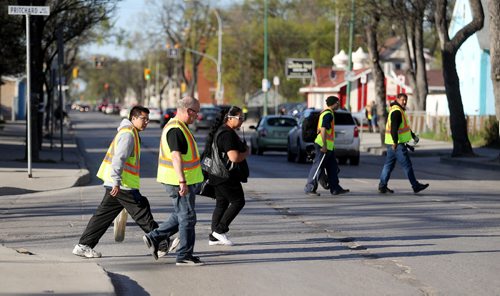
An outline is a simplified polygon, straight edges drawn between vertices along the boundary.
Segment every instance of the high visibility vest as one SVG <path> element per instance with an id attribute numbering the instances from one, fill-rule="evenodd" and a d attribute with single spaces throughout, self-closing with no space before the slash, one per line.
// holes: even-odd
<path id="1" fill-rule="evenodd" d="M 179 185 L 179 178 L 175 172 L 173 166 L 172 155 L 169 145 L 168 147 L 167 136 L 168 132 L 173 128 L 180 128 L 188 143 L 188 149 L 186 154 L 182 154 L 182 166 L 187 185 L 197 184 L 203 182 L 204 178 L 202 172 L 200 160 L 200 156 L 197 145 L 193 136 L 189 129 L 183 122 L 176 119 L 173 119 L 168 122 L 163 129 L 160 142 L 159 156 L 157 176 L 157 181 L 161 183 L 172 185 Z"/>
<path id="2" fill-rule="evenodd" d="M 116 141 L 118 137 L 125 133 L 129 133 L 133 135 L 134 139 L 134 151 L 133 155 L 128 157 L 125 162 L 123 170 L 121 174 L 121 184 L 127 187 L 136 189 L 140 189 L 140 177 L 139 173 L 140 169 L 140 143 L 138 134 L 137 130 L 133 127 L 126 127 L 121 129 L 120 129 L 110 145 L 108 149 L 104 159 L 97 173 L 97 177 L 106 182 L 114 183 L 114 181 L 111 177 L 112 165 L 112 161 L 115 151 Z"/>
<path id="3" fill-rule="evenodd" d="M 386 126 L 385 140 L 385 144 L 390 144 L 391 146 L 394 142 L 391 133 L 391 116 L 394 111 L 399 111 L 402 115 L 402 121 L 398 129 L 398 143 L 405 143 L 409 142 L 412 138 L 411 133 L 410 123 L 404 110 L 398 105 L 393 105 L 390 109 Z"/>
<path id="4" fill-rule="evenodd" d="M 334 147 L 335 149 L 334 142 L 335 133 L 334 118 L 334 113 L 330 109 L 326 109 L 321 112 L 318 122 L 317 129 L 318 134 L 315 140 L 315 143 L 322 147 L 323 146 L 323 142 L 320 131 L 324 116 L 328 113 L 332 114 L 332 121 L 330 127 L 330 129 L 326 130 L 326 138 L 327 150 L 333 151 Z"/>

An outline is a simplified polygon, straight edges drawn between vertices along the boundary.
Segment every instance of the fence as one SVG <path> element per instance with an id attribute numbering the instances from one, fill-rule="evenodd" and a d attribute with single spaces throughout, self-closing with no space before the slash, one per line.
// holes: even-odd
<path id="1" fill-rule="evenodd" d="M 451 137 L 451 131 L 450 127 L 449 116 L 437 116 L 427 115 L 425 111 L 414 111 L 412 112 L 407 112 L 408 117 L 411 124 L 412 131 L 418 133 L 429 132 L 433 132 L 437 134 L 446 134 Z M 467 124 L 468 134 L 474 134 L 485 129 L 489 120 L 495 120 L 496 117 L 492 115 L 488 115 L 486 116 L 466 116 Z"/>

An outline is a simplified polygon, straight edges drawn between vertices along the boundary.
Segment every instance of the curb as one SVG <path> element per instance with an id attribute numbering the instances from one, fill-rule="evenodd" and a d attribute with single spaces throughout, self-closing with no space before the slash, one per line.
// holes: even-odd
<path id="1" fill-rule="evenodd" d="M 441 157 L 440 162 L 445 164 L 461 166 L 478 169 L 485 169 L 489 170 L 500 171 L 500 163 L 497 159 L 493 158 L 483 157 L 475 157 L 470 159 L 466 158 L 452 158 L 454 157 Z"/>
<path id="2" fill-rule="evenodd" d="M 80 175 L 73 185 L 73 187 L 78 186 L 83 186 L 88 184 L 91 182 L 91 178 L 90 173 L 86 164 L 86 163 L 83 152 L 83 144 L 80 139 L 73 134 L 73 139 L 76 145 L 77 149 L 76 149 L 78 157 L 78 165 L 80 168 Z"/>

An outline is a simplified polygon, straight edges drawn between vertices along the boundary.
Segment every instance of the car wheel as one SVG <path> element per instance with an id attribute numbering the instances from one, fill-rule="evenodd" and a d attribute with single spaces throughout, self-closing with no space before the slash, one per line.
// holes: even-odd
<path id="1" fill-rule="evenodd" d="M 304 153 L 301 148 L 300 141 L 297 144 L 296 154 L 295 161 L 298 163 L 305 163 L 306 159 L 305 151 Z"/>
<path id="2" fill-rule="evenodd" d="M 251 151 L 250 151 L 252 155 L 255 155 L 257 152 L 256 146 L 252 141 L 251 143 Z"/>
<path id="3" fill-rule="evenodd" d="M 288 162 L 292 162 L 294 161 L 294 157 L 295 157 L 292 151 L 291 145 L 289 140 L 288 142 L 287 145 L 287 160 Z"/>
<path id="4" fill-rule="evenodd" d="M 359 165 L 360 157 L 359 155 L 352 157 L 349 159 L 350 163 L 350 165 L 357 165 L 355 166 Z"/>
<path id="5" fill-rule="evenodd" d="M 263 155 L 264 149 L 261 147 L 257 147 L 257 155 Z"/>
<path id="6" fill-rule="evenodd" d="M 345 165 L 347 162 L 347 158 L 345 157 L 340 157 L 342 158 L 338 158 L 338 163 L 341 165 Z"/>

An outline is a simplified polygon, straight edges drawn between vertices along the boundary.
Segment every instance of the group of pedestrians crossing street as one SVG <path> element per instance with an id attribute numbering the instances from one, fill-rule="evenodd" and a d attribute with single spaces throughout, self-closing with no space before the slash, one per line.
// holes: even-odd
<path id="1" fill-rule="evenodd" d="M 178 102 L 177 113 L 164 127 L 161 135 L 158 162 L 157 181 L 163 185 L 167 195 L 172 200 L 172 214 L 160 225 L 154 220 L 149 202 L 140 192 L 140 149 L 141 143 L 139 135 L 149 124 L 149 109 L 138 105 L 131 109 L 128 119 L 123 119 L 114 138 L 109 147 L 98 171 L 97 175 L 103 182 L 105 192 L 102 200 L 73 250 L 73 254 L 89 258 L 100 258 L 101 253 L 93 249 L 121 211 L 125 209 L 144 232 L 143 240 L 155 260 L 176 249 L 176 266 L 197 266 L 205 264 L 200 258 L 194 255 L 196 215 L 195 204 L 196 194 L 202 182 L 208 178 L 210 185 L 214 187 L 216 203 L 212 216 L 211 231 L 208 237 L 208 245 L 234 245 L 227 235 L 231 223 L 246 204 L 242 184 L 247 181 L 249 171 L 246 159 L 250 152 L 245 140 L 240 138 L 236 132 L 245 118 L 241 108 L 234 106 L 222 110 L 211 128 L 207 138 L 204 153 L 200 155 L 196 141 L 188 125 L 194 122 L 200 110 L 200 104 L 198 100 L 187 95 Z M 395 192 L 388 187 L 388 182 L 396 161 L 401 164 L 416 194 L 430 185 L 419 183 L 416 179 L 408 153 L 407 143 L 412 139 L 418 142 L 418 137 L 412 132 L 405 110 L 408 97 L 404 94 L 399 94 L 395 102 L 391 104 L 386 129 L 385 143 L 387 147 L 387 156 L 380 178 L 378 189 L 383 194 Z M 335 155 L 335 134 L 334 111 L 339 108 L 340 102 L 337 97 L 331 96 L 326 99 L 326 108 L 320 113 L 314 145 L 316 154 L 304 189 L 305 193 L 312 196 L 319 196 L 316 190 L 318 186 L 319 171 L 326 170 L 330 192 L 333 196 L 350 192 L 339 185 L 338 166 Z M 212 147 L 216 149 L 219 157 L 229 174 L 225 177 L 204 174 L 201 165 L 202 155 L 210 155 Z M 171 237 L 177 232 L 178 236 L 172 242 Z"/>
<path id="2" fill-rule="evenodd" d="M 201 158 L 196 141 L 188 125 L 194 122 L 200 110 L 200 104 L 198 100 L 187 95 L 178 102 L 177 114 L 164 126 L 160 140 L 157 176 L 157 181 L 163 185 L 172 202 L 173 213 L 160 225 L 154 220 L 149 202 L 140 192 L 140 142 L 139 132 L 144 130 L 149 122 L 149 109 L 138 105 L 131 109 L 128 119 L 123 119 L 98 171 L 97 175 L 104 183 L 105 193 L 102 201 L 89 221 L 87 226 L 73 250 L 73 254 L 89 258 L 99 258 L 102 254 L 94 249 L 103 235 L 121 211 L 125 209 L 145 233 L 143 240 L 155 260 L 176 249 L 176 266 L 197 266 L 205 264 L 194 253 L 196 216 L 195 203 L 196 193 L 205 178 L 201 168 Z M 229 226 L 245 204 L 244 194 L 241 182 L 246 182 L 248 175 L 248 167 L 246 161 L 249 150 L 245 142 L 240 139 L 235 130 L 241 126 L 244 118 L 241 108 L 233 107 L 222 110 L 209 135 L 206 147 L 217 145 L 220 157 L 227 166 L 229 173 L 227 178 L 209 177 L 216 194 L 216 203 L 212 219 L 212 231 L 209 235 L 209 245 L 234 245 L 226 234 L 229 230 Z M 171 242 L 171 237 L 177 233 L 178 237 Z"/>
<path id="3" fill-rule="evenodd" d="M 417 181 L 408 152 L 408 144 L 412 139 L 417 143 L 419 140 L 418 136 L 413 133 L 405 110 L 408 98 L 406 94 L 402 93 L 397 95 L 396 99 L 390 106 L 385 132 L 385 142 L 387 151 L 386 158 L 380 177 L 378 188 L 379 193 L 385 194 L 388 193 L 392 194 L 394 191 L 388 187 L 390 176 L 395 166 L 396 162 L 399 162 L 410 182 L 414 192 L 417 193 L 427 188 L 430 184 L 423 184 Z M 350 190 L 342 188 L 339 184 L 338 174 L 339 170 L 335 155 L 335 147 L 334 142 L 335 134 L 334 111 L 340 107 L 340 101 L 338 97 L 334 96 L 329 96 L 325 101 L 326 107 L 321 113 L 318 121 L 316 138 L 314 142 L 315 156 L 312 166 L 309 173 L 307 182 L 304 188 L 305 193 L 312 196 L 317 196 L 321 195 L 317 192 L 319 173 L 325 168 L 328 179 L 329 189 L 332 195 L 338 195 L 350 192 Z"/>

